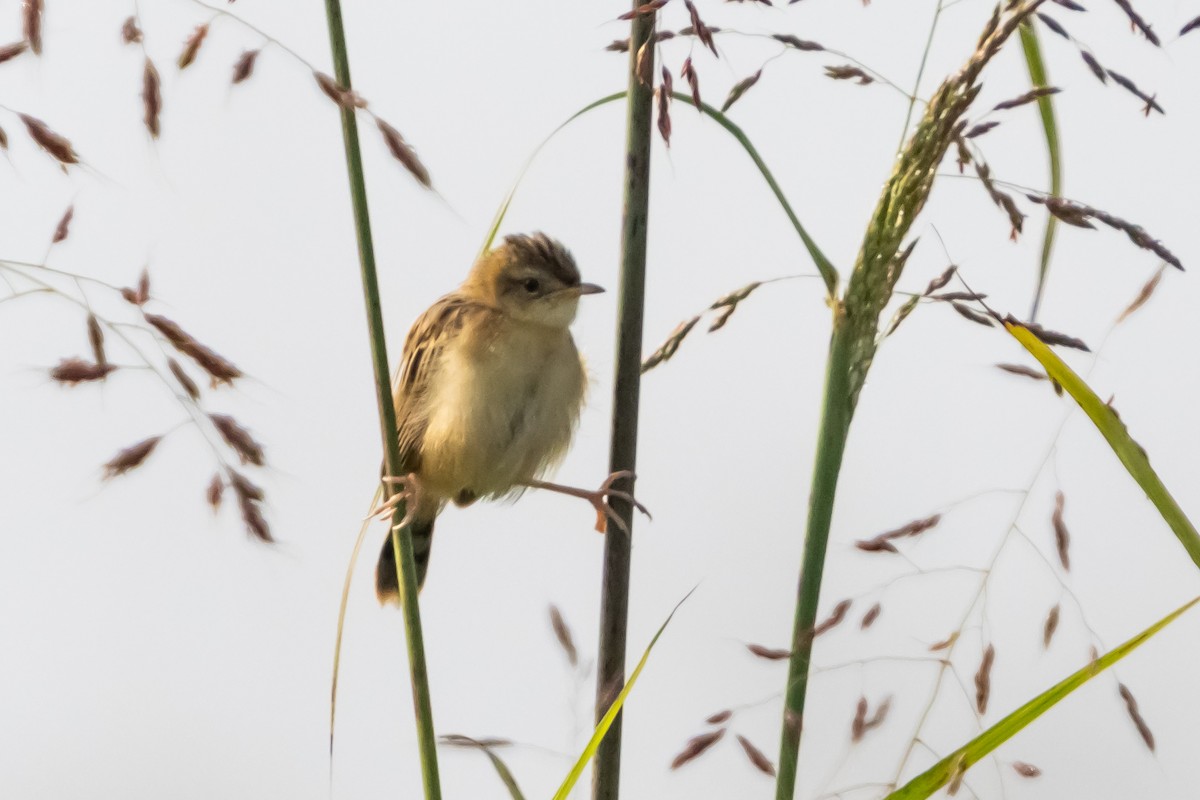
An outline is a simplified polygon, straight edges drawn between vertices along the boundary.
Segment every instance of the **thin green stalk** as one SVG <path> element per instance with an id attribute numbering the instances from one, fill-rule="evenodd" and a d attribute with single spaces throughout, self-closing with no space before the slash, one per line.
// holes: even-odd
<path id="1" fill-rule="evenodd" d="M 651 77 L 644 84 L 638 75 L 639 53 L 654 31 L 656 13 L 636 16 L 632 23 L 629 67 L 621 273 L 619 293 L 610 471 L 635 470 L 638 420 L 649 195 L 649 177 L 653 89 Z M 619 689 L 624 685 L 633 509 L 630 502 L 614 499 L 612 507 L 628 525 L 627 532 L 608 522 L 605 543 L 597 673 L 596 721 L 602 721 Z M 593 800 L 616 800 L 619 793 L 622 715 L 617 715 L 597 752 L 593 784 Z M 643 58 L 644 75 L 653 76 L 653 51 L 652 46 Z"/>
<path id="2" fill-rule="evenodd" d="M 848 325 L 839 304 L 835 317 L 827 364 L 821 427 L 819 431 L 799 585 L 789 670 L 789 681 L 785 695 L 784 718 L 776 788 L 776 800 L 793 800 L 799 747 L 811 658 L 812 642 L 836 490 L 853 410 L 850 399 L 851 362 L 853 329 Z"/>
<path id="3" fill-rule="evenodd" d="M 1047 148 L 1050 176 L 1050 196 L 1060 197 L 1062 193 L 1062 175 L 1061 152 L 1052 97 L 1044 96 L 1037 101 Z M 1049 86 L 1048 77 L 1037 34 L 1032 24 L 1026 21 L 1020 26 L 1019 33 L 1031 83 L 1036 89 Z M 1038 280 L 1030 317 L 1031 321 L 1036 320 L 1044 294 L 1058 220 L 1054 215 L 1047 215 L 1040 256 Z"/>
<path id="4" fill-rule="evenodd" d="M 402 469 L 394 408 L 391 395 L 389 365 L 369 217 L 364 174 L 354 109 L 342 107 L 340 111 L 369 332 L 386 469 L 389 475 L 402 475 Z M 425 795 L 426 800 L 440 800 L 441 795 L 432 712 L 419 609 L 416 573 L 410 529 L 396 527 L 404 514 L 402 504 L 394 514 L 392 537 L 400 589 Z M 347 90 L 352 86 L 339 0 L 326 0 L 325 4 L 336 80 Z"/>

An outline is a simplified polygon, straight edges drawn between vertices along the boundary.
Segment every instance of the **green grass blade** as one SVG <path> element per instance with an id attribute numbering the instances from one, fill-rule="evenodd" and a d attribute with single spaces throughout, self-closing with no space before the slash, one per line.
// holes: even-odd
<path id="1" fill-rule="evenodd" d="M 1125 425 L 1110 406 L 1104 403 L 1087 384 L 1046 345 L 1035 337 L 1026 327 L 1005 321 L 1005 328 L 1042 364 L 1048 375 L 1065 389 L 1093 422 L 1129 473 L 1145 492 L 1195 563 L 1200 567 L 1200 535 L 1152 468 L 1144 451 L 1138 443 L 1131 438 Z"/>
<path id="2" fill-rule="evenodd" d="M 836 295 L 838 283 L 838 273 L 836 268 L 820 249 L 800 221 L 773 175 L 744 131 L 719 110 L 702 102 L 700 110 L 724 128 L 741 144 L 760 172 L 799 236 L 825 283 L 830 296 Z M 483 252 L 490 248 L 506 214 L 517 189 L 534 158 L 555 135 L 576 119 L 594 109 L 625 98 L 626 92 L 622 91 L 599 99 L 577 111 L 554 130 L 532 153 L 520 172 L 516 181 L 498 210 L 484 243 Z M 675 91 L 673 98 L 689 105 L 695 105 L 691 96 Z"/>
<path id="3" fill-rule="evenodd" d="M 1072 692 L 1101 672 L 1123 658 L 1199 602 L 1199 596 L 1180 607 L 1129 640 L 1073 674 L 1028 702 L 985 731 L 966 745 L 960 748 L 888 796 L 884 800 L 921 800 L 932 795 L 949 782 L 954 776 L 981 760 Z"/>
<path id="4" fill-rule="evenodd" d="M 596 727 L 592 737 L 554 796 L 553 800 L 565 800 L 570 794 L 589 761 L 593 758 L 613 722 L 618 715 L 647 662 L 652 650 L 677 611 L 696 589 L 693 589 L 679 601 L 648 644 L 637 665 L 622 689 Z"/>
<path id="5" fill-rule="evenodd" d="M 592 110 L 612 102 L 625 98 L 626 92 L 622 91 L 604 97 L 585 106 L 570 116 L 550 133 L 534 150 L 528 157 L 519 172 L 517 177 L 497 212 L 486 236 L 480 254 L 487 252 L 492 247 L 494 240 L 507 213 L 517 189 L 535 158 L 541 151 L 555 136 L 572 122 Z"/>
<path id="6" fill-rule="evenodd" d="M 1045 96 L 1037 100 L 1048 153 L 1050 173 L 1050 194 L 1058 198 L 1062 192 L 1062 171 L 1060 147 L 1052 96 Z M 1032 86 L 1039 88 L 1050 86 L 1037 34 L 1031 23 L 1027 21 L 1019 26 L 1019 35 Z M 1043 235 L 1038 278 L 1030 319 L 1035 320 L 1042 300 L 1058 221 L 1052 214 L 1046 214 L 1047 221 Z"/>

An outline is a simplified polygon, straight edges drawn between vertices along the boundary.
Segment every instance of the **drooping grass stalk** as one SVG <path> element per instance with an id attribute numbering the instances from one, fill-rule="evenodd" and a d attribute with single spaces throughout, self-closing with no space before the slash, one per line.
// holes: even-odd
<path id="1" fill-rule="evenodd" d="M 1026 16 L 1043 0 L 1022 0 L 1004 11 L 998 6 L 967 63 L 939 87 L 908 142 L 901 151 L 872 216 L 844 297 L 833 301 L 833 325 L 803 554 L 787 682 L 775 800 L 792 800 L 795 793 L 799 747 L 810 667 L 814 628 L 838 478 L 853 413 L 877 348 L 879 316 L 891 297 L 912 246 L 902 251 L 901 246 L 932 190 L 937 166 L 964 125 L 962 119 L 979 90 L 978 75 Z"/>
<path id="2" fill-rule="evenodd" d="M 391 396 L 389 364 L 374 255 L 362 161 L 354 108 L 341 107 L 340 111 L 372 356 L 386 469 L 389 475 L 402 475 L 395 414 Z M 435 737 L 419 607 L 416 573 L 410 529 L 397 527 L 405 512 L 401 504 L 393 517 L 392 539 L 400 589 L 425 795 L 426 800 L 441 800 Z M 325 4 L 336 80 L 346 90 L 352 87 L 339 0 L 326 0 Z"/>
<path id="3" fill-rule="evenodd" d="M 656 13 L 635 16 L 631 24 L 628 88 L 623 220 L 621 238 L 621 264 L 610 458 L 610 471 L 634 470 L 636 461 L 648 216 L 653 88 L 653 45 L 648 44 L 655 26 Z M 596 721 L 601 722 L 625 682 L 626 638 L 633 510 L 629 502 L 615 499 L 612 507 L 628 525 L 627 532 L 608 522 L 605 543 L 597 672 Z M 594 767 L 593 800 L 616 800 L 619 793 L 622 715 L 617 715 L 597 752 Z M 635 0 L 631 6 L 636 9 L 641 3 Z"/>

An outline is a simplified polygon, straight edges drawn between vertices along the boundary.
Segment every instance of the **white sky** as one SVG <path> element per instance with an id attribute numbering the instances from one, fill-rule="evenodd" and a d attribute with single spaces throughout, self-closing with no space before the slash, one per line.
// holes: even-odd
<path id="1" fill-rule="evenodd" d="M 212 13 L 191 0 L 141 2 L 147 49 L 163 76 L 162 139 L 151 143 L 140 122 L 141 52 L 118 39 L 133 4 L 48 0 L 44 55 L 0 65 L 0 101 L 67 134 L 89 167 L 62 174 L 3 109 L 11 156 L 0 168 L 0 258 L 39 262 L 65 206 L 76 204 L 69 239 L 52 249 L 48 264 L 124 286 L 149 264 L 157 311 L 175 319 L 253 377 L 205 398 L 211 410 L 232 413 L 266 445 L 268 512 L 278 547 L 248 542 L 231 506 L 213 518 L 203 502 L 212 453 L 190 427 L 173 432 L 141 470 L 103 485 L 99 466 L 121 448 L 178 424 L 184 412 L 145 370 L 116 372 L 105 385 L 65 390 L 47 380 L 46 368 L 87 348 L 81 312 L 61 300 L 34 297 L 0 305 L 0 796 L 18 798 L 327 798 L 328 685 L 338 594 L 355 533 L 372 493 L 380 451 L 339 124 L 303 65 L 271 45 L 246 85 L 227 85 L 233 61 L 263 38 L 228 18 L 217 19 L 192 68 L 174 68 L 182 40 Z M 1086 662 L 1092 629 L 1111 648 L 1197 593 L 1195 567 L 1086 420 L 1072 415 L 1046 472 L 1035 471 L 1070 404 L 990 365 L 1023 358 L 1016 344 L 937 307 L 921 307 L 880 351 L 854 425 L 831 540 L 824 607 L 853 595 L 852 622 L 818 640 L 819 666 L 884 656 L 919 656 L 958 625 L 980 577 L 962 569 L 887 584 L 917 567 L 986 566 L 1022 496 L 1008 491 L 1034 488 L 1020 526 L 1052 562 L 1052 493 L 1066 491 L 1073 568 L 1063 585 L 1019 535 L 1004 550 L 986 597 L 987 619 L 970 623 L 955 658 L 968 690 L 985 638 L 998 648 L 988 724 Z M 743 704 L 732 725 L 775 758 L 785 666 L 752 659 L 743 644 L 788 645 L 829 322 L 818 280 L 764 286 L 711 338 L 699 331 L 643 384 L 638 494 L 656 516 L 636 521 L 630 650 L 634 659 L 678 598 L 700 584 L 662 640 L 627 709 L 625 797 L 770 797 L 772 782 L 750 769 L 732 737 L 675 774 L 666 765 L 711 712 Z M 625 57 L 605 52 L 623 5 L 539 3 L 345 3 L 356 88 L 417 147 L 445 202 L 419 190 L 363 125 L 373 216 L 393 357 L 410 320 L 463 276 L 497 207 L 532 147 L 576 108 L 624 86 Z M 550 796 L 588 735 L 592 683 L 569 670 L 548 629 L 546 604 L 560 605 L 585 656 L 594 657 L 602 545 L 586 504 L 531 492 L 514 505 L 451 510 L 441 519 L 423 606 L 437 730 L 521 742 L 504 753 L 529 798 Z M 1068 43 L 1043 35 L 1064 141 L 1067 195 L 1139 222 L 1196 267 L 1200 33 L 1156 51 L 1131 34 L 1115 3 L 1091 0 L 1088 15 L 1049 10 L 1105 63 L 1158 95 L 1169 115 L 1143 119 L 1136 98 L 1096 82 Z M 1157 756 L 1146 752 L 1105 674 L 968 774 L 981 797 L 1192 798 L 1199 777 L 1195 668 L 1200 618 L 1187 616 L 1118 667 L 1158 739 Z M 650 352 L 677 323 L 747 281 L 814 271 L 785 217 L 737 144 L 720 129 L 676 105 L 671 150 L 655 143 L 645 351 Z M 831 82 L 820 73 L 840 57 L 794 52 L 774 61 L 733 110 L 826 253 L 847 273 L 899 136 L 906 100 L 888 87 Z M 1109 339 L 1091 376 L 1099 395 L 1110 395 L 1185 510 L 1200 514 L 1196 281 L 1172 271 L 1150 304 Z M 416 797 L 420 788 L 399 614 L 375 606 L 370 577 L 382 525 L 365 546 L 347 627 L 334 788 L 337 798 Z M 799 797 L 892 778 L 937 674 L 932 664 L 879 661 L 817 673 L 809 695 Z M 544 229 L 572 247 L 586 279 L 616 290 L 623 112 L 614 104 L 577 122 L 546 149 L 525 178 L 504 230 Z M 1028 234 L 1013 246 L 1003 217 L 973 180 L 943 180 L 913 233 L 922 237 L 900 286 L 916 292 L 947 264 L 934 225 L 963 275 L 998 308 L 1024 314 L 1031 298 L 1043 214 L 1029 206 Z M 789 32 L 853 55 L 906 87 L 913 79 L 935 3 L 810 1 L 781 9 L 701 2 L 707 22 L 753 32 Z M 1042 321 L 1099 345 L 1109 324 L 1158 265 L 1118 233 L 1062 228 Z M 575 329 L 595 380 L 590 403 L 561 481 L 592 487 L 606 472 L 615 292 L 586 300 Z M 327 71 L 329 60 L 322 5 L 243 0 L 230 8 Z M 998 178 L 1044 187 L 1045 158 L 1034 107 L 1023 108 L 980 141 Z M 921 95 L 964 59 L 991 7 L 980 0 L 960 0 L 943 14 Z M 694 49 L 706 99 L 714 101 L 778 50 L 763 39 L 720 36 L 721 61 Z M 962 692 L 948 681 L 921 737 L 944 753 L 979 730 Z M 505 796 L 480 753 L 441 751 L 447 798 Z M 857 553 L 852 542 L 966 499 L 900 557 Z M 1010 47 L 986 73 L 980 109 L 1027 89 L 1020 52 Z M 851 748 L 848 725 L 858 696 L 896 698 L 887 724 Z M 1198 11 L 1194 3 L 1140 3 L 1165 40 Z M 1064 619 L 1050 652 L 1041 652 L 1041 621 L 1057 601 Z M 0 5 L 0 42 L 20 38 L 18 2 Z M 87 290 L 99 311 L 133 319 L 103 288 Z M 855 622 L 876 599 L 885 613 L 865 635 Z M 1011 760 L 1038 764 L 1043 778 L 1016 778 Z M 676 71 L 690 45 L 677 40 L 663 50 Z M 666 27 L 688 24 L 682 6 L 670 6 Z M 933 760 L 919 747 L 906 777 Z"/>

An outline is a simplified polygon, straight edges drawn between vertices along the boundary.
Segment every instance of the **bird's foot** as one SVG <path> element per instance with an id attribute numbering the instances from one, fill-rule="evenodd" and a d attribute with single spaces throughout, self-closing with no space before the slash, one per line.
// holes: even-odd
<path id="1" fill-rule="evenodd" d="M 610 506 L 608 501 L 615 498 L 626 501 L 649 518 L 652 518 L 647 508 L 635 498 L 631 492 L 613 489 L 612 485 L 619 480 L 627 478 L 632 482 L 636 477 L 631 470 L 622 470 L 613 473 L 606 478 L 598 490 L 588 490 L 541 481 L 531 481 L 526 484 L 530 487 L 544 489 L 588 500 L 597 512 L 596 531 L 603 533 L 606 528 L 605 521 L 610 521 L 624 533 L 628 534 L 629 530 L 628 523 Z"/>
<path id="2" fill-rule="evenodd" d="M 383 484 L 396 487 L 388 498 L 371 510 L 367 518 L 383 518 L 393 515 L 400 504 L 404 504 L 405 510 L 404 516 L 393 528 L 401 528 L 407 526 L 414 520 L 417 508 L 421 505 L 424 492 L 421 482 L 415 473 L 410 473 L 403 477 L 383 476 L 381 480 Z"/>

